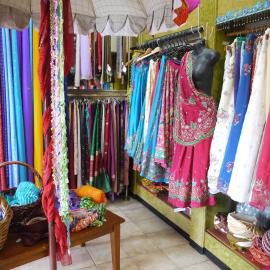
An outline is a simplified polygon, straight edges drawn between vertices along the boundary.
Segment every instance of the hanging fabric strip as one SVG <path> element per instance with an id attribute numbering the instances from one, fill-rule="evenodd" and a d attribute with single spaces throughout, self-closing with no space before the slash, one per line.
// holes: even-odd
<path id="1" fill-rule="evenodd" d="M 81 60 L 80 57 L 80 36 L 78 33 L 76 36 L 76 51 L 75 68 L 75 77 L 74 86 L 76 87 L 80 87 L 80 70 L 81 66 L 80 61 Z"/>
<path id="2" fill-rule="evenodd" d="M 26 162 L 25 140 L 24 125 L 23 113 L 22 102 L 21 90 L 20 71 L 18 55 L 17 33 L 16 30 L 11 30 L 12 32 L 12 49 L 13 71 L 13 81 L 14 85 L 13 89 L 15 105 L 15 116 L 16 128 L 17 138 L 18 156 L 18 160 L 22 162 Z M 20 182 L 25 181 L 27 181 L 27 172 L 25 167 L 23 166 L 19 166 L 19 177 Z"/>
<path id="3" fill-rule="evenodd" d="M 92 78 L 91 62 L 89 61 L 91 60 L 90 53 L 90 40 L 88 35 L 80 35 L 80 74 L 81 80 L 91 80 Z"/>
<path id="4" fill-rule="evenodd" d="M 31 81 L 33 85 L 33 24 L 32 19 L 30 19 L 29 26 L 29 41 L 30 57 L 30 68 L 31 72 L 30 73 L 31 77 Z"/>
<path id="5" fill-rule="evenodd" d="M 42 123 L 42 103 L 41 98 L 40 83 L 38 75 L 39 50 L 38 45 L 38 33 L 34 28 L 33 31 L 33 105 L 34 107 L 33 112 L 34 122 L 33 120 L 34 130 L 34 166 L 37 171 L 42 175 L 42 167 L 43 147 Z M 37 178 L 35 178 L 35 183 L 39 188 L 39 182 Z"/>
<path id="6" fill-rule="evenodd" d="M 29 165 L 33 166 L 33 134 L 34 136 L 33 127 L 33 94 L 31 78 L 30 51 L 29 33 L 29 29 L 27 27 L 22 33 L 22 56 L 23 54 L 22 61 L 23 65 L 22 66 L 23 73 L 22 80 L 22 89 L 23 107 L 23 111 L 24 127 L 25 133 L 26 155 L 26 160 Z M 33 174 L 29 169 L 28 174 L 28 181 L 33 181 Z"/>
<path id="7" fill-rule="evenodd" d="M 98 52 L 97 57 L 97 62 L 98 72 L 101 73 L 102 69 L 102 37 L 100 33 L 97 33 L 97 49 L 98 47 L 97 54 Z"/>
<path id="8" fill-rule="evenodd" d="M 7 121 L 8 134 L 9 156 L 10 160 L 14 160 L 14 161 L 18 160 L 17 132 L 16 131 L 16 121 L 15 116 L 16 118 L 15 105 L 13 85 L 13 78 L 11 53 L 10 34 L 9 30 L 5 28 L 4 32 L 5 36 L 4 42 L 5 50 L 4 48 L 5 66 L 6 89 L 6 93 L 7 101 L 6 99 L 7 108 L 7 112 L 8 116 Z M 9 178 L 9 188 L 17 187 L 20 181 L 19 174 L 19 169 L 17 165 L 11 165 L 12 169 Z"/>
<path id="9" fill-rule="evenodd" d="M 43 163 L 44 167 L 43 174 L 43 187 L 42 204 L 49 223 L 55 222 L 55 233 L 57 248 L 57 258 L 67 264 L 72 262 L 68 253 L 68 249 L 66 233 L 66 228 L 61 219 L 58 212 L 55 207 L 55 188 L 52 176 L 52 155 L 53 147 L 51 141 L 51 136 L 50 125 L 48 125 L 44 133 L 47 147 L 43 157 Z M 41 14 L 39 38 L 40 57 L 39 66 L 39 76 L 41 87 L 41 94 L 45 109 L 44 115 L 48 114 L 51 86 L 51 64 L 50 66 L 51 59 L 50 54 L 54 55 L 50 50 L 50 31 L 53 31 L 52 27 L 53 25 L 53 20 L 56 16 L 54 7 L 52 6 L 50 11 L 50 3 L 53 5 L 53 2 L 45 1 L 41 1 Z M 44 121 L 43 128 L 46 124 Z M 52 21 L 49 21 L 51 17 Z"/>
<path id="10" fill-rule="evenodd" d="M 0 29 L 0 163 L 6 161 L 4 160 L 8 160 L 7 151 L 8 141 L 7 143 L 6 116 L 6 106 L 5 99 L 6 91 L 4 73 L 4 63 L 3 52 L 2 35 L 2 31 L 4 31 Z M 6 168 L 1 168 L 0 171 L 0 190 L 4 190 L 8 187 L 7 183 L 8 179 L 8 171 L 4 169 Z"/>

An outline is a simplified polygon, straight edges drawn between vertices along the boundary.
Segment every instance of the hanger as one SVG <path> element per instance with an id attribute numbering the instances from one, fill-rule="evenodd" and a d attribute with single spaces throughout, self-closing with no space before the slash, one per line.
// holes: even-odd
<path id="1" fill-rule="evenodd" d="M 138 52 L 142 52 L 140 54 L 132 59 L 131 59 L 127 62 L 125 64 L 126 67 L 130 65 L 134 62 L 137 61 L 138 58 L 143 56 L 151 52 L 152 50 L 153 49 L 149 48 L 145 51 L 138 51 Z M 137 52 L 137 49 L 136 51 Z"/>
<path id="2" fill-rule="evenodd" d="M 151 50 L 151 52 L 147 54 L 141 56 L 135 61 L 137 62 L 141 61 L 146 58 L 156 54 L 162 52 L 162 51 L 161 47 L 157 47 L 153 50 Z"/>

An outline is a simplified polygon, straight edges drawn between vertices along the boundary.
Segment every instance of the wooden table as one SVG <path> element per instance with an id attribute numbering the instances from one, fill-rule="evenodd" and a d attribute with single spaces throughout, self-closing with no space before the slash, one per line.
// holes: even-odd
<path id="1" fill-rule="evenodd" d="M 98 238 L 107 234 L 110 234 L 111 242 L 112 261 L 113 265 L 113 270 L 120 270 L 120 226 L 125 220 L 121 217 L 107 210 L 106 215 L 106 221 L 103 226 L 99 227 L 90 227 L 79 232 L 71 234 L 71 246 L 84 245 L 88 241 Z M 10 234 L 4 247 L 0 252 L 0 270 L 8 270 L 36 260 L 48 256 L 49 252 L 49 247 L 48 240 L 40 242 L 34 246 L 30 247 L 25 247 L 20 243 L 15 243 L 19 236 L 12 234 Z"/>

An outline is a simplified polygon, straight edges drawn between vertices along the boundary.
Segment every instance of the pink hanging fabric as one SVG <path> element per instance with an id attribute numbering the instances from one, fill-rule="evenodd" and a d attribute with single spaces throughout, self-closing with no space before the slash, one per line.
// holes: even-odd
<path id="1" fill-rule="evenodd" d="M 210 196 L 208 191 L 207 176 L 207 172 L 209 165 L 209 154 L 212 137 L 214 131 L 216 119 L 216 106 L 213 98 L 201 92 L 196 89 L 192 80 L 192 57 L 189 51 L 183 58 L 179 67 L 180 77 L 180 81 L 176 103 L 174 134 L 175 146 L 169 183 L 169 202 L 176 207 L 200 207 L 215 204 L 215 198 Z"/>
<path id="2" fill-rule="evenodd" d="M 260 210 L 264 210 L 265 208 L 270 206 L 270 150 L 269 152 L 270 146 L 270 114 L 268 114 L 268 117 L 267 122 L 265 128 L 263 141 L 262 143 L 262 147 L 258 163 L 256 175 L 256 181 L 253 188 L 252 193 L 252 198 L 250 204 L 251 205 L 260 209 Z"/>
<path id="3" fill-rule="evenodd" d="M 186 0 L 188 7 L 188 13 L 190 13 L 196 8 L 200 5 L 200 0 Z"/>

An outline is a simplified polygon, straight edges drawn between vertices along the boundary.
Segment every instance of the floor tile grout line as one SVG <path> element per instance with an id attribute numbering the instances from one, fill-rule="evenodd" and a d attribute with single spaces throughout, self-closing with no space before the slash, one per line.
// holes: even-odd
<path id="1" fill-rule="evenodd" d="M 91 254 L 91 252 L 86 248 L 88 247 L 85 247 L 87 252 L 88 253 L 96 268 L 98 270 L 98 267 L 96 266 L 98 266 L 95 261 Z"/>

